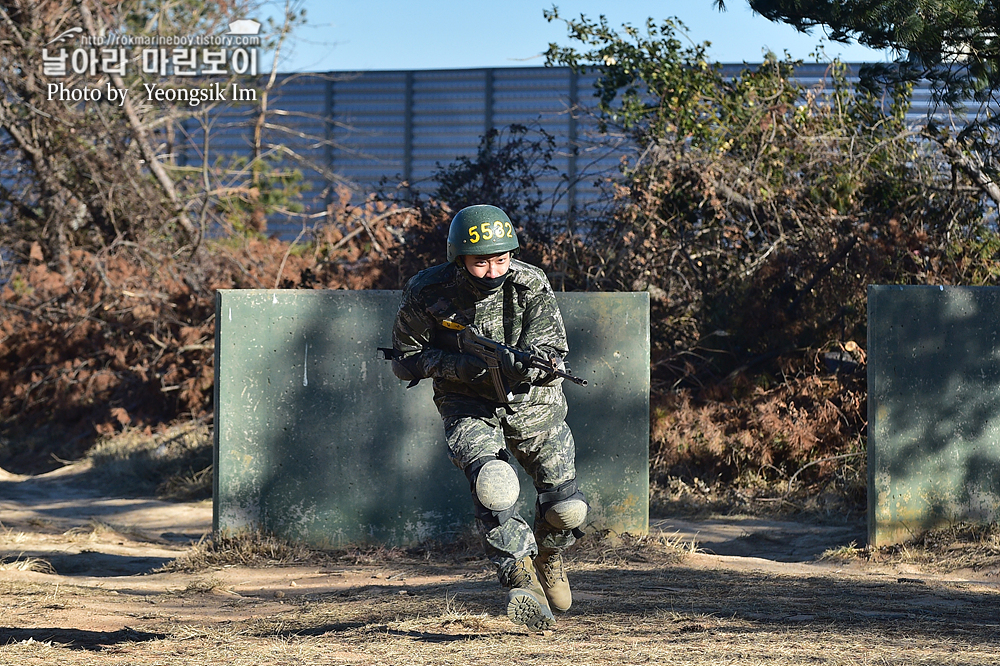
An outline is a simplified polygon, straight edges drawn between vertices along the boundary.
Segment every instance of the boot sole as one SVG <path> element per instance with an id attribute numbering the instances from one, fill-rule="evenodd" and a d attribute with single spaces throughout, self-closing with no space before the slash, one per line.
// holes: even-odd
<path id="1" fill-rule="evenodd" d="M 550 610 L 546 607 L 528 590 L 515 588 L 509 592 L 508 598 L 507 611 L 508 618 L 515 624 L 522 625 L 533 631 L 541 631 L 553 628 L 555 624 L 555 619 Z"/>

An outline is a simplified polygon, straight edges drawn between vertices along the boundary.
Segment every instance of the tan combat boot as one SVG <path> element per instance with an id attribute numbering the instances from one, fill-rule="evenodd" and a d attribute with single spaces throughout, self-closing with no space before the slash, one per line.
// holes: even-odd
<path id="1" fill-rule="evenodd" d="M 559 612 L 566 612 L 572 604 L 572 595 L 565 571 L 561 554 L 555 550 L 538 554 L 534 560 L 535 567 L 540 584 L 552 609 Z"/>
<path id="2" fill-rule="evenodd" d="M 509 590 L 508 594 L 507 615 L 513 623 L 526 626 L 529 630 L 540 631 L 555 627 L 555 620 L 547 602 L 545 593 L 539 582 L 531 557 L 527 556 L 516 561 L 513 567 L 506 577 Z"/>

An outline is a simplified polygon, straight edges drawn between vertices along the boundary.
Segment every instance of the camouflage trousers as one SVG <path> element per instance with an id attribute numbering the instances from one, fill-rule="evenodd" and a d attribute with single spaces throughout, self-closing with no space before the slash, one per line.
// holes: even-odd
<path id="1" fill-rule="evenodd" d="M 531 478 L 537 490 L 548 490 L 575 478 L 575 446 L 572 434 L 565 421 L 567 406 L 560 386 L 540 389 L 540 400 L 500 407 L 472 398 L 459 398 L 464 405 L 449 400 L 449 412 L 464 411 L 472 414 L 445 417 L 444 424 L 450 459 L 464 472 L 475 460 L 507 450 Z M 560 530 L 547 523 L 538 513 L 537 504 L 532 529 L 518 513 L 502 523 L 486 520 L 477 515 L 477 526 L 482 537 L 487 556 L 498 568 L 501 578 L 517 559 L 527 555 L 535 556 L 540 548 L 547 551 L 560 551 L 574 543 L 575 538 L 571 530 Z"/>

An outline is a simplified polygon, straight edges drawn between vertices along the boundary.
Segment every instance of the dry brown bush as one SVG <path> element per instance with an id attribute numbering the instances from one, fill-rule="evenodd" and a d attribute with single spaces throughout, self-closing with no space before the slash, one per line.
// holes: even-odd
<path id="1" fill-rule="evenodd" d="M 348 289 L 389 288 L 399 286 L 399 237 L 411 228 L 420 229 L 418 218 L 408 211 L 390 210 L 382 203 L 342 204 L 331 210 L 330 222 L 317 228 L 307 243 L 292 243 L 255 236 L 237 236 L 213 241 L 191 258 L 177 257 L 163 250 L 127 244 L 99 253 L 78 249 L 71 254 L 72 278 L 46 262 L 40 246 L 22 244 L 14 249 L 24 260 L 0 291 L 0 420 L 5 438 L 18 441 L 0 451 L 0 467 L 25 472 L 44 471 L 58 464 L 57 459 L 78 459 L 96 439 L 128 428 L 153 432 L 178 419 L 206 419 L 212 412 L 215 289 L 239 288 L 303 288 Z"/>
<path id="2" fill-rule="evenodd" d="M 834 490 L 845 496 L 856 511 L 865 503 L 864 475 L 842 473 L 845 459 L 863 457 L 866 420 L 866 388 L 862 372 L 828 374 L 814 368 L 797 368 L 787 360 L 784 364 L 788 374 L 778 380 L 763 373 L 752 375 L 740 373 L 727 382 L 702 389 L 685 389 L 654 392 L 651 413 L 651 467 L 653 484 L 667 488 L 673 478 L 733 484 L 745 489 L 744 499 L 753 500 L 753 488 L 760 498 L 789 500 L 797 490 Z"/>

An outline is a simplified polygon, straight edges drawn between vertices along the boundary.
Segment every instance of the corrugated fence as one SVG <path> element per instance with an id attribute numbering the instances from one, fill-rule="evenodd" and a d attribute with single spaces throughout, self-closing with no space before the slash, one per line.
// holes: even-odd
<path id="1" fill-rule="evenodd" d="M 511 68 L 316 73 L 284 75 L 268 101 L 269 115 L 264 131 L 265 143 L 284 145 L 286 149 L 274 155 L 281 165 L 299 167 L 306 181 L 302 214 L 276 214 L 269 220 L 269 232 L 292 237 L 311 219 L 316 219 L 337 196 L 337 186 L 349 187 L 357 201 L 384 179 L 391 187 L 402 180 L 419 185 L 434 174 L 439 165 L 448 165 L 461 156 L 473 157 L 483 134 L 491 128 L 503 129 L 515 123 L 541 128 L 556 138 L 557 148 L 551 164 L 557 169 L 539 181 L 544 193 L 553 198 L 556 211 L 593 201 L 600 193 L 594 184 L 602 175 L 616 174 L 624 149 L 623 138 L 598 134 L 594 117 L 593 86 L 598 74 L 579 75 L 564 67 L 521 67 Z M 211 116 L 210 153 L 250 156 L 257 107 L 232 107 Z M 196 166 L 205 150 L 203 127 L 190 118 L 182 129 L 187 135 L 186 148 L 178 151 L 179 163 Z M 830 89 L 830 71 L 825 64 L 805 64 L 796 69 L 798 82 L 810 88 Z M 928 88 L 916 89 L 910 115 L 915 122 L 926 115 L 931 100 Z M 735 78 L 746 65 L 723 65 L 723 74 Z M 859 65 L 849 65 L 849 78 L 855 80 Z"/>

